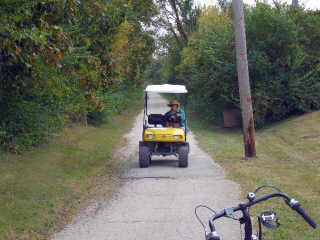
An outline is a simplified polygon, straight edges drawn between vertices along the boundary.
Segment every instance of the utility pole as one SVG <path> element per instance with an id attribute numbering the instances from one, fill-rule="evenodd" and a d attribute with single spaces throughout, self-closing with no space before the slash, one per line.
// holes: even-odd
<path id="1" fill-rule="evenodd" d="M 240 98 L 242 121 L 243 135 L 244 139 L 245 157 L 256 157 L 255 136 L 255 130 L 254 126 L 253 113 L 251 93 L 250 87 L 248 66 L 247 53 L 246 39 L 244 18 L 243 5 L 243 0 L 233 0 L 232 5 L 234 17 L 235 36 L 236 46 L 236 57 Z"/>
<path id="2" fill-rule="evenodd" d="M 294 6 L 297 10 L 299 6 L 298 1 L 299 0 L 292 0 L 292 6 Z"/>

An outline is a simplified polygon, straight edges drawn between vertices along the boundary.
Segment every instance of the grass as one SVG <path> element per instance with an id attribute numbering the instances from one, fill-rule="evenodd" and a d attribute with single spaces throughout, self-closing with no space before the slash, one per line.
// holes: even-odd
<path id="1" fill-rule="evenodd" d="M 0 240 L 47 239 L 55 231 L 59 230 L 69 222 L 75 214 L 84 209 L 94 200 L 110 198 L 122 182 L 116 177 L 120 175 L 121 162 L 112 156 L 122 140 L 122 135 L 130 129 L 134 117 L 142 104 L 140 102 L 122 114 L 113 116 L 109 123 L 97 128 L 91 126 L 87 128 L 78 126 L 67 129 L 59 136 L 55 137 L 50 143 L 43 145 L 36 149 L 21 155 L 16 155 L 5 153 L 0 153 Z"/>
<path id="2" fill-rule="evenodd" d="M 243 154 L 242 134 L 240 130 L 229 130 L 211 126 L 206 122 L 193 115 L 190 120 L 191 127 L 201 145 L 213 158 L 218 163 L 225 169 L 229 178 L 240 184 L 242 200 L 246 200 L 247 193 L 253 190 L 260 185 L 267 184 L 275 185 L 288 194 L 301 202 L 303 208 L 320 224 L 320 111 L 312 113 L 286 120 L 263 129 L 256 132 L 257 158 L 253 158 L 248 160 L 243 160 L 244 152 Z M 306 224 L 302 218 L 288 207 L 283 201 L 273 200 L 269 202 L 264 203 L 253 209 L 253 214 L 258 214 L 264 210 L 275 210 L 280 217 L 282 226 L 275 231 L 265 230 L 266 234 L 265 239 L 271 240 L 275 239 L 302 240 L 316 240 L 320 239 L 320 228 L 314 230 Z"/>

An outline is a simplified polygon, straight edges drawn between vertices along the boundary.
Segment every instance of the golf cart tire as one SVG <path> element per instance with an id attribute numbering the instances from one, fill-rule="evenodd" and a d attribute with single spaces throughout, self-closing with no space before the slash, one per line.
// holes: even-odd
<path id="1" fill-rule="evenodd" d="M 181 146 L 181 148 L 180 146 L 178 150 L 179 162 L 179 167 L 182 168 L 187 168 L 188 166 L 188 156 L 189 150 L 188 146 Z"/>
<path id="2" fill-rule="evenodd" d="M 150 164 L 150 152 L 148 147 L 146 146 L 139 146 L 139 162 L 140 168 L 148 168 Z"/>

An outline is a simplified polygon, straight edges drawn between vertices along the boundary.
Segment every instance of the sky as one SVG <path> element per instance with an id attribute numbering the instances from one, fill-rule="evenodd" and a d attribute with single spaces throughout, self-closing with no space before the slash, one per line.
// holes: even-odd
<path id="1" fill-rule="evenodd" d="M 300 4 L 304 4 L 307 9 L 320 9 L 320 0 L 299 0 L 299 1 Z M 195 0 L 195 2 L 201 5 L 205 5 L 203 4 L 207 5 L 205 6 L 212 5 L 216 4 L 217 0 Z M 244 2 L 245 3 L 250 4 L 254 4 L 255 0 L 243 0 Z M 281 2 L 286 2 L 289 4 L 293 3 L 292 2 L 292 0 L 281 0 Z M 269 3 L 272 3 L 272 0 L 268 0 Z"/>

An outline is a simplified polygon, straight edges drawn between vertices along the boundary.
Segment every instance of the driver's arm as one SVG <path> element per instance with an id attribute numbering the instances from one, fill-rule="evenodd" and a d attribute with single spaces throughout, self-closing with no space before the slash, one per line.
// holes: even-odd
<path id="1" fill-rule="evenodd" d="M 166 121 L 168 121 L 170 120 L 171 113 L 169 110 L 166 114 L 165 112 L 165 116 L 164 114 Z"/>
<path id="2" fill-rule="evenodd" d="M 178 113 L 179 113 L 180 117 L 180 123 L 182 127 L 185 127 L 185 113 L 181 108 Z"/>

